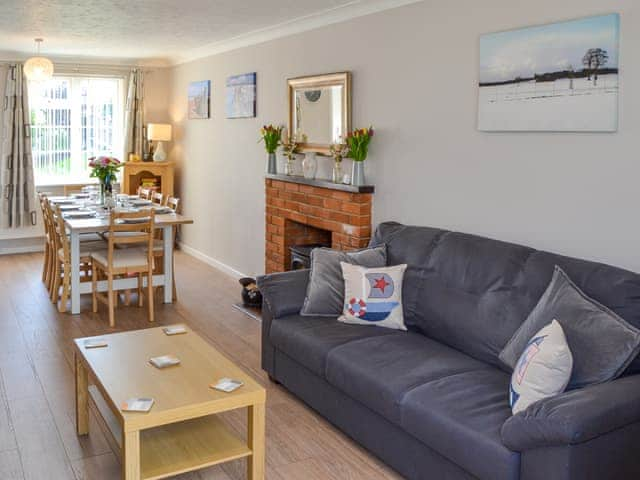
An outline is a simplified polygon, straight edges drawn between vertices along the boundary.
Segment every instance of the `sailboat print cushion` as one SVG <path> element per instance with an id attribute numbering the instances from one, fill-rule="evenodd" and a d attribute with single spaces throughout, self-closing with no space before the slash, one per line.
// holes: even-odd
<path id="1" fill-rule="evenodd" d="M 337 319 L 344 323 L 376 326 L 402 330 L 407 330 L 404 322 L 402 304 L 402 286 L 404 273 L 407 268 L 406 264 L 388 267 L 380 267 L 368 268 L 341 262 L 341 266 L 345 284 L 345 299 L 342 316 Z"/>

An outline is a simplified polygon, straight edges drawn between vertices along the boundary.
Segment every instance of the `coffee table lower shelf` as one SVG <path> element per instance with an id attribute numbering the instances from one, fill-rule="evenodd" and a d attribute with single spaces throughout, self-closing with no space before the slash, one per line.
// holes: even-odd
<path id="1" fill-rule="evenodd" d="M 154 480 L 249 456 L 252 452 L 245 442 L 228 429 L 215 415 L 197 418 L 140 431 L 140 465 L 141 479 Z M 97 417 L 104 427 L 111 435 L 109 442 L 117 455 L 121 456 L 122 436 L 120 425 L 96 387 L 90 385 L 89 390 L 92 407 L 96 409 Z"/>

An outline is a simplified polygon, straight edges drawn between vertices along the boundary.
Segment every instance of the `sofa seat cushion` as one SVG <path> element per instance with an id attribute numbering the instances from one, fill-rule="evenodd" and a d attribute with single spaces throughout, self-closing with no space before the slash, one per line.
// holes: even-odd
<path id="1" fill-rule="evenodd" d="M 511 376 L 500 370 L 492 368 L 478 371 L 460 373 L 429 382 L 412 390 L 404 397 L 401 407 L 401 426 L 408 432 L 453 462 L 459 465 L 473 475 L 485 480 L 519 478 L 519 454 L 506 448 L 501 439 L 501 426 L 511 415 L 507 393 Z"/>
<path id="2" fill-rule="evenodd" d="M 381 336 L 397 333 L 397 331 L 388 329 L 357 325 L 349 325 L 338 322 L 336 318 L 294 315 L 290 315 L 273 320 L 270 331 L 270 340 L 275 347 L 310 370 L 317 375 L 324 378 L 327 355 L 333 348 L 355 340 L 372 337 Z"/>
<path id="3" fill-rule="evenodd" d="M 393 334 L 355 340 L 332 349 L 329 353 L 327 361 L 326 380 L 348 395 L 396 424 L 400 425 L 400 405 L 407 392 L 427 382 L 463 372 L 477 371 L 487 369 L 491 367 L 449 347 L 416 333 L 406 332 L 400 332 Z M 372 330 L 388 330 L 369 327 L 363 327 Z M 508 388 L 503 393 L 506 401 Z"/>

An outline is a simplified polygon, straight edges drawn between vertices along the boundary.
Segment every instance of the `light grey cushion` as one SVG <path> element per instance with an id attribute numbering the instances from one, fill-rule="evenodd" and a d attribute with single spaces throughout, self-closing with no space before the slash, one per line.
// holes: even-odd
<path id="1" fill-rule="evenodd" d="M 500 359 L 513 369 L 531 337 L 555 318 L 563 328 L 568 344 L 573 356 L 573 371 L 568 387 L 570 389 L 612 380 L 619 376 L 637 355 L 640 349 L 640 331 L 610 310 L 584 294 L 568 277 L 560 268 L 556 266 L 551 282 L 526 320 L 516 332 L 501 352 Z"/>
<path id="2" fill-rule="evenodd" d="M 342 314 L 344 299 L 344 281 L 340 262 L 343 262 L 366 267 L 386 267 L 386 244 L 375 247 L 356 251 L 345 252 L 326 248 L 316 248 L 311 251 L 311 270 L 307 293 L 303 307 L 300 315 L 327 316 L 337 317 Z"/>

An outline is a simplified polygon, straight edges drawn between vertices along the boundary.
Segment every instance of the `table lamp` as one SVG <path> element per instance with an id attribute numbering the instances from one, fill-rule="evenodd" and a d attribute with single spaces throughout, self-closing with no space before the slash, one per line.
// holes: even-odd
<path id="1" fill-rule="evenodd" d="M 157 144 L 154 151 L 153 160 L 157 162 L 161 162 L 166 160 L 166 154 L 163 147 L 163 142 L 171 140 L 172 132 L 172 127 L 168 124 L 157 124 L 149 123 L 147 129 L 147 137 L 149 141 L 157 142 Z"/>

